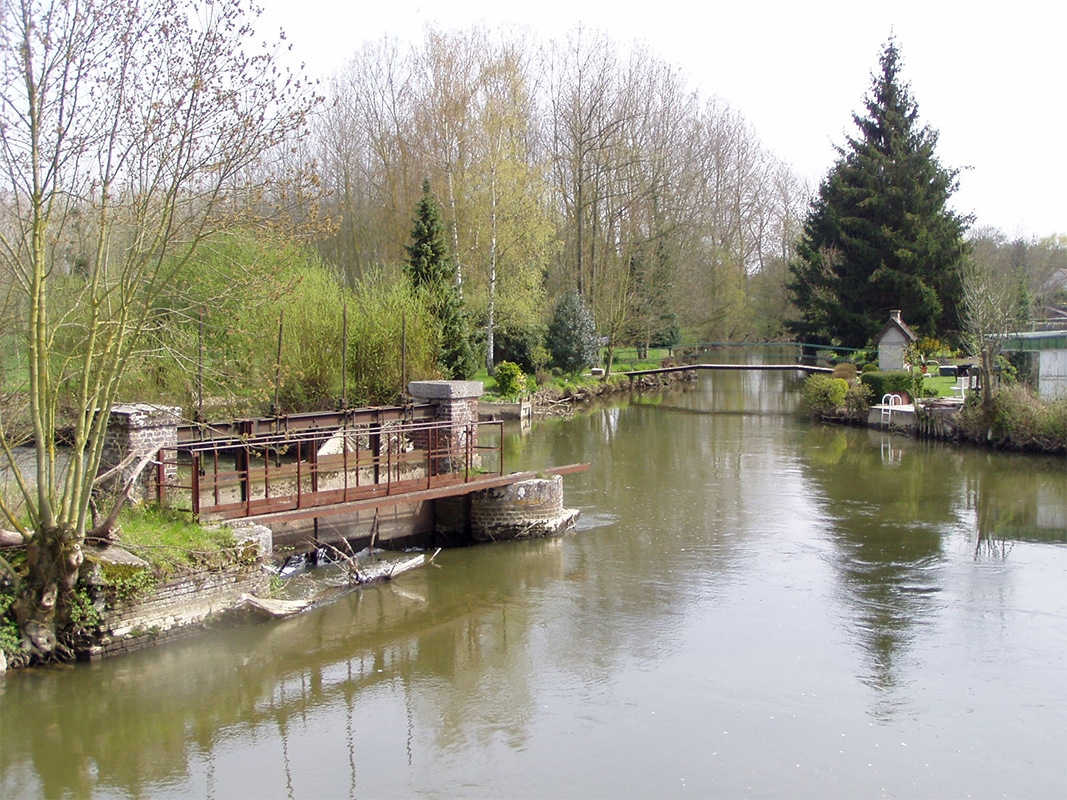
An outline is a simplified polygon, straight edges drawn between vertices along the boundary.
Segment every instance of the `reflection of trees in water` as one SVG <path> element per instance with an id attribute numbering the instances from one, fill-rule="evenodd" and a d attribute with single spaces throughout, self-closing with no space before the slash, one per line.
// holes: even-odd
<path id="1" fill-rule="evenodd" d="M 25 672 L 9 678 L 0 726 L 4 749 L 3 785 L 8 788 L 19 770 L 38 777 L 43 796 L 91 796 L 106 786 L 134 796 L 148 796 L 160 782 L 175 786 L 191 780 L 198 762 L 211 789 L 216 749 L 226 740 L 278 732 L 282 763 L 263 764 L 264 771 L 283 772 L 291 797 L 302 793 L 294 781 L 307 767 L 290 760 L 290 738 L 311 724 L 337 726 L 336 738 L 347 743 L 352 787 L 356 785 L 357 765 L 372 766 L 377 754 L 356 746 L 357 737 L 365 742 L 372 722 L 359 714 L 360 704 L 382 687 L 404 693 L 407 723 L 406 755 L 412 760 L 414 730 L 427 731 L 442 751 L 461 743 L 468 731 L 483 737 L 502 730 L 519 745 L 526 732 L 522 720 L 533 713 L 524 659 L 531 627 L 519 597 L 560 576 L 561 540 L 548 540 L 480 551 L 487 563 L 476 564 L 478 549 L 465 550 L 451 566 L 456 580 L 429 582 L 426 574 L 412 573 L 399 582 L 361 590 L 332 604 L 284 621 L 251 624 L 92 665 Z M 474 722 L 469 699 L 478 696 L 484 699 Z M 37 794 L 31 783 L 19 796 Z"/>
<path id="2" fill-rule="evenodd" d="M 942 546 L 941 528 L 953 519 L 950 482 L 944 475 L 952 469 L 951 459 L 909 457 L 906 449 L 867 442 L 866 432 L 815 429 L 811 434 L 808 459 L 810 476 L 827 504 L 826 515 L 834 520 L 830 533 L 840 552 L 836 563 L 849 599 L 849 622 L 867 654 L 871 673 L 862 679 L 878 689 L 890 689 L 897 685 L 895 666 L 913 638 L 913 629 L 936 610 Z"/>
<path id="3" fill-rule="evenodd" d="M 941 607 L 943 540 L 947 533 L 967 528 L 973 540 L 975 558 L 1002 560 L 1008 556 L 1015 540 L 1067 541 L 1067 497 L 1063 491 L 1063 466 L 1047 459 L 979 451 L 897 437 L 888 442 L 879 434 L 842 429 L 812 428 L 805 446 L 808 474 L 826 503 L 825 514 L 834 520 L 829 534 L 840 550 L 836 564 L 850 602 L 849 622 L 861 641 L 872 667 L 868 682 L 884 690 L 896 685 L 895 665 L 900 662 L 918 628 Z"/>
<path id="4" fill-rule="evenodd" d="M 1042 457 L 998 454 L 1004 465 L 997 469 L 983 459 L 963 473 L 964 508 L 972 531 L 975 558 L 1005 559 L 1011 551 L 1014 541 L 1067 542 L 1067 492 L 1064 487 L 1067 477 L 1061 465 Z"/>

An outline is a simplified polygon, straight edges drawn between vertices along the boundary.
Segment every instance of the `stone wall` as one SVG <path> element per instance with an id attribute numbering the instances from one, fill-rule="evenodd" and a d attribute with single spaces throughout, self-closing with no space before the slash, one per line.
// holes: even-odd
<path id="1" fill-rule="evenodd" d="M 269 592 L 270 574 L 258 565 L 253 567 L 234 567 L 218 572 L 197 574 L 162 583 L 147 597 L 117 604 L 104 612 L 98 641 L 78 655 L 82 658 L 91 660 L 133 651 L 165 641 L 170 641 L 196 631 L 213 618 L 237 607 L 243 593 L 265 596 Z"/>
<path id="2" fill-rule="evenodd" d="M 83 659 L 91 660 L 133 651 L 165 641 L 170 641 L 197 631 L 214 618 L 237 607 L 243 594 L 266 596 L 270 587 L 270 573 L 263 568 L 263 562 L 271 556 L 272 540 L 270 529 L 242 519 L 232 525 L 242 555 L 247 563 L 234 565 L 223 570 L 186 575 L 158 584 L 145 596 L 115 602 L 104 609 L 93 642 L 77 654 Z"/>

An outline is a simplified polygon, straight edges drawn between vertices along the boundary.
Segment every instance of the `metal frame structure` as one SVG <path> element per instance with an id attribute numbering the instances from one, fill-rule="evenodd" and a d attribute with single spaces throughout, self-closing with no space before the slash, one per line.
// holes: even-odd
<path id="1" fill-rule="evenodd" d="M 308 415 L 303 419 L 237 421 L 224 427 L 212 426 L 205 437 L 203 428 L 179 434 L 179 445 L 160 450 L 156 485 L 158 504 L 187 509 L 199 518 L 230 519 L 390 498 L 503 477 L 502 421 L 472 422 L 466 424 L 415 418 L 410 409 L 366 409 L 334 415 Z M 486 436 L 488 426 L 496 435 Z"/>

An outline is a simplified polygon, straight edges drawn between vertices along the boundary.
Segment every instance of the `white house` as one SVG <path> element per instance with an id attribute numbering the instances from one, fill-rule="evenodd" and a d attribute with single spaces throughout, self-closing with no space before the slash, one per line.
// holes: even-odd
<path id="1" fill-rule="evenodd" d="M 901 320 L 901 310 L 891 310 L 890 315 L 890 320 L 874 339 L 874 343 L 878 350 L 878 365 L 880 370 L 885 371 L 900 370 L 904 369 L 904 353 L 907 347 L 918 339 L 916 334 Z"/>

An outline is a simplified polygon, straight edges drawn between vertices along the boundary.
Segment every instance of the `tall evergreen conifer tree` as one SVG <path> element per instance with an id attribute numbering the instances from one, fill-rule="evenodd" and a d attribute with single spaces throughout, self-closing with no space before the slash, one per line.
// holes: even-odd
<path id="1" fill-rule="evenodd" d="M 441 210 L 427 179 L 423 186 L 423 195 L 417 207 L 412 234 L 412 244 L 405 246 L 408 253 L 407 274 L 415 288 L 426 297 L 430 309 L 440 324 L 440 347 L 439 364 L 446 377 L 456 379 L 468 379 L 477 370 L 477 359 L 470 341 L 470 330 L 459 288 L 456 284 L 456 263 L 448 250 L 445 227 L 441 218 Z"/>
<path id="2" fill-rule="evenodd" d="M 900 78 L 900 54 L 891 38 L 880 55 L 880 72 L 873 76 L 871 93 L 866 99 L 866 116 L 852 115 L 860 135 L 848 137 L 847 146 L 836 148 L 840 158 L 820 186 L 805 223 L 787 285 L 801 316 L 786 326 L 802 340 L 863 348 L 886 322 L 891 309 L 900 309 L 909 326 L 925 334 L 950 337 L 958 328 L 958 308 L 961 294 L 960 269 L 964 253 L 963 233 L 969 220 L 948 209 L 948 200 L 957 187 L 958 171 L 942 168 L 935 155 L 937 132 L 918 123 L 918 107 Z"/>

